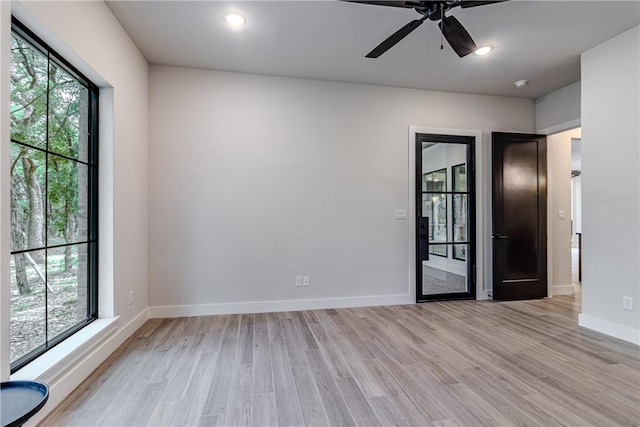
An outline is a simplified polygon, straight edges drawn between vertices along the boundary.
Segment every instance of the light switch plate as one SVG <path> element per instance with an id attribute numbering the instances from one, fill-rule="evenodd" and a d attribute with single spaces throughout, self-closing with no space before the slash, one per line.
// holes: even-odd
<path id="1" fill-rule="evenodd" d="M 624 296 L 623 297 L 623 309 L 631 311 L 633 311 L 633 301 L 632 297 Z"/>
<path id="2" fill-rule="evenodd" d="M 303 280 L 302 281 L 303 285 L 301 286 L 305 287 L 309 287 L 310 285 L 310 277 L 308 276 L 303 276 Z"/>
<path id="3" fill-rule="evenodd" d="M 407 220 L 407 210 L 396 210 L 395 213 L 395 219 L 398 220 Z"/>
<path id="4" fill-rule="evenodd" d="M 296 282 L 295 286 L 298 287 L 302 287 L 303 281 L 302 276 L 296 276 Z"/>
<path id="5" fill-rule="evenodd" d="M 565 220 L 566 218 L 566 211 L 564 210 L 558 210 L 558 219 L 561 220 Z"/>

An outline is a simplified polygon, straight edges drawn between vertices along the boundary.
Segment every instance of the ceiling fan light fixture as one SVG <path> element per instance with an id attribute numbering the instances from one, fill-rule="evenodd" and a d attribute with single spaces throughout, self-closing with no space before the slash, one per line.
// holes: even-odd
<path id="1" fill-rule="evenodd" d="M 246 18 L 240 13 L 236 11 L 230 11 L 224 14 L 224 19 L 227 24 L 233 27 L 241 27 L 246 24 Z"/>
<path id="2" fill-rule="evenodd" d="M 475 55 L 482 56 L 486 55 L 492 51 L 494 47 L 490 46 L 480 46 L 475 52 L 474 51 Z"/>

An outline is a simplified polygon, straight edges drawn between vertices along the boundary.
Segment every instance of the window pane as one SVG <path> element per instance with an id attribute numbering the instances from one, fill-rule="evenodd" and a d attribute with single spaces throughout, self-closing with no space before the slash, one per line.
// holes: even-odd
<path id="1" fill-rule="evenodd" d="M 12 142 L 11 147 L 11 215 L 12 235 L 11 250 L 15 251 L 34 248 L 42 248 L 44 244 L 44 226 L 45 222 L 44 213 L 45 202 L 44 197 L 46 172 L 45 165 L 45 154 L 41 151 L 26 147 Z"/>
<path id="2" fill-rule="evenodd" d="M 448 271 L 423 264 L 422 279 L 422 295 L 430 295 L 456 293 L 462 293 L 468 291 L 466 276 L 455 272 Z"/>
<path id="3" fill-rule="evenodd" d="M 429 247 L 429 251 L 430 255 L 434 255 L 443 257 L 447 257 L 448 255 L 448 245 L 444 244 L 430 244 Z"/>
<path id="4" fill-rule="evenodd" d="M 423 192 L 422 199 L 423 206 L 422 209 L 422 216 L 429 219 L 428 223 L 429 225 L 429 234 L 430 240 L 433 233 L 433 225 L 432 227 L 433 217 L 434 203 L 433 199 L 438 197 L 431 194 L 424 194 Z"/>
<path id="5" fill-rule="evenodd" d="M 456 242 L 460 242 L 467 241 L 468 238 L 467 233 L 467 213 L 468 195 L 454 194 L 452 198 L 453 220 L 453 240 Z"/>
<path id="6" fill-rule="evenodd" d="M 88 121 L 88 89 L 82 85 L 67 72 L 52 62 L 50 67 L 51 77 L 49 93 L 49 150 L 69 157 L 76 158 L 84 162 L 88 162 L 88 147 L 87 143 Z"/>
<path id="7" fill-rule="evenodd" d="M 49 284 L 49 291 L 47 303 L 49 340 L 70 328 L 87 317 L 87 244 L 81 244 L 65 247 L 50 249 L 47 254 L 47 268 Z"/>
<path id="8" fill-rule="evenodd" d="M 453 258 L 459 260 L 464 261 L 466 260 L 466 256 L 467 250 L 468 245 L 462 245 L 458 244 L 460 245 L 453 245 Z"/>
<path id="9" fill-rule="evenodd" d="M 46 144 L 47 86 L 47 78 L 48 62 L 47 57 L 24 40 L 18 36 L 12 34 L 11 67 L 11 138 L 21 142 L 44 148 Z"/>
<path id="10" fill-rule="evenodd" d="M 81 242 L 87 240 L 88 216 L 88 166 L 54 155 L 49 155 L 48 192 L 48 245 Z"/>
<path id="11" fill-rule="evenodd" d="M 447 242 L 447 198 L 446 194 L 423 194 L 423 206 L 422 213 L 424 217 L 429 217 L 429 242 Z"/>
<path id="12" fill-rule="evenodd" d="M 453 176 L 453 191 L 463 192 L 467 191 L 466 174 L 466 164 L 461 164 L 463 165 L 452 166 Z"/>
<path id="13" fill-rule="evenodd" d="M 440 170 L 431 172 L 424 175 L 423 188 L 424 191 L 447 191 L 447 184 L 446 169 L 442 169 Z"/>
<path id="14" fill-rule="evenodd" d="M 46 339 L 45 308 L 45 276 L 44 251 L 35 251 L 11 255 L 11 310 L 10 333 L 10 358 L 12 362 L 41 345 L 45 344 Z"/>

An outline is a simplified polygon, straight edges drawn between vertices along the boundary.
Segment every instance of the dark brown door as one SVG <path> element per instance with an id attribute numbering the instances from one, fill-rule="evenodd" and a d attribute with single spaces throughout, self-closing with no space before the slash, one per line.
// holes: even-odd
<path id="1" fill-rule="evenodd" d="M 493 241 L 493 298 L 499 300 L 508 300 L 542 298 L 547 296 L 547 243 L 546 234 L 547 226 L 546 201 L 547 183 L 546 160 L 546 137 L 541 135 L 514 134 L 494 132 L 492 136 L 493 186 Z"/>

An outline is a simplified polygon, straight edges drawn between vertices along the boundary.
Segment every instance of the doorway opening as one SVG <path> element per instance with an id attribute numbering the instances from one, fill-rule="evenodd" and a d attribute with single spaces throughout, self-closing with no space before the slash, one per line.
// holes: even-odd
<path id="1" fill-rule="evenodd" d="M 417 133 L 415 138 L 416 162 L 416 298 L 417 302 L 456 299 L 476 299 L 475 195 L 475 137 Z"/>
<path id="2" fill-rule="evenodd" d="M 570 295 L 580 291 L 580 240 L 582 236 L 581 215 L 582 172 L 580 157 L 580 150 L 581 128 L 574 128 L 547 136 L 548 159 L 547 163 L 548 175 L 548 226 L 547 230 L 548 240 L 548 296 Z"/>
<path id="3" fill-rule="evenodd" d="M 575 292 L 580 290 L 582 278 L 582 183 L 581 152 L 581 138 L 571 138 L 571 223 L 572 227 L 571 244 L 571 280 Z"/>

